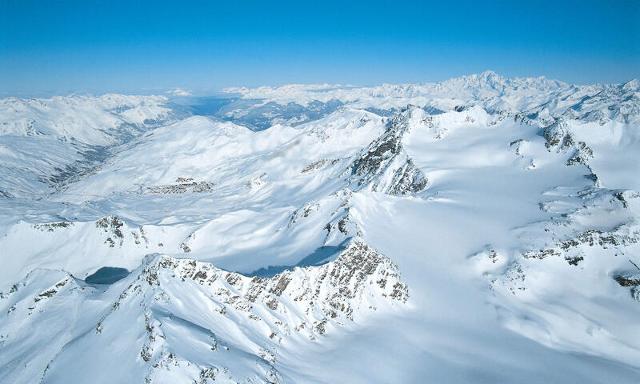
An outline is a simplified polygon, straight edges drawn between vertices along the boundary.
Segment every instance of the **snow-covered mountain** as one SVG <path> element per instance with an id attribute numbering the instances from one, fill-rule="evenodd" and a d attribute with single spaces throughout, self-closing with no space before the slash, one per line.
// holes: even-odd
<path id="1" fill-rule="evenodd" d="M 3 171 L 0 175 L 0 196 L 19 197 L 46 193 L 50 190 L 90 172 L 108 157 L 109 149 L 137 136 L 148 128 L 160 125 L 171 119 L 172 111 L 166 106 L 167 99 L 155 96 L 145 97 L 108 94 L 100 97 L 76 96 L 45 99 L 28 99 L 8 98 L 0 100 L 0 160 L 3 165 Z"/>
<path id="2" fill-rule="evenodd" d="M 637 383 L 640 378 L 640 86 L 637 79 L 620 85 L 577 86 L 540 78 L 506 78 L 489 71 L 432 84 L 384 85 L 376 87 L 309 85 L 234 89 L 207 114 L 197 114 L 167 97 L 110 95 L 0 100 L 0 369 L 1 383 L 151 383 L 268 382 L 275 383 L 537 382 Z"/>

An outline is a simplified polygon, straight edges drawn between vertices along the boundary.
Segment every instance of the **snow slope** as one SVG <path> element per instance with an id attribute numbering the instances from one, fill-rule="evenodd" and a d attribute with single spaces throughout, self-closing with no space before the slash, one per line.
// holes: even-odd
<path id="1" fill-rule="evenodd" d="M 0 174 L 1 182 L 0 195 L 19 197 L 48 192 L 49 187 L 54 187 L 89 171 L 108 156 L 108 148 L 121 143 L 144 130 L 167 121 L 173 112 L 165 106 L 167 99 L 155 96 L 130 96 L 109 94 L 98 97 L 81 96 L 61 97 L 54 97 L 50 99 L 28 99 L 8 98 L 0 100 L 0 157 L 4 171 Z M 34 156 L 37 152 L 41 156 Z"/>
<path id="2" fill-rule="evenodd" d="M 55 98 L 49 101 L 6 99 L 3 105 L 56 104 L 50 111 L 24 110 L 21 116 L 44 122 L 40 135 L 30 136 L 5 109 L 0 115 L 5 123 L 6 148 L 24 153 L 20 163 L 29 173 L 3 166 L 0 177 L 0 246 L 3 265 L 0 276 L 0 383 L 141 382 L 423 383 L 541 383 L 637 383 L 640 379 L 640 189 L 638 183 L 640 89 L 637 80 L 619 85 L 576 86 L 542 78 L 504 78 L 490 71 L 434 84 L 397 85 L 363 88 L 327 85 L 293 85 L 275 88 L 233 89 L 241 97 L 216 116 L 178 117 L 164 98 L 106 96 L 101 98 Z M 43 165 L 68 162 L 65 152 L 77 142 L 109 151 L 89 168 L 48 189 L 15 187 L 34 184 L 32 174 L 55 175 L 56 171 Z M 91 283 L 100 275 L 108 284 Z M 127 135 L 111 133 L 129 127 Z"/>

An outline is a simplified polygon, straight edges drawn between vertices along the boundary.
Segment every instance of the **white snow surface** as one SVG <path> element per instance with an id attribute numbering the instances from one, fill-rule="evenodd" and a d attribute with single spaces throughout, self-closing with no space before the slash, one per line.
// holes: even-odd
<path id="1" fill-rule="evenodd" d="M 307 107 L 338 100 L 338 109 L 301 124 L 278 123 L 261 132 L 210 116 L 179 116 L 164 97 L 109 95 L 0 100 L 0 383 L 236 383 L 427 383 L 639 383 L 640 377 L 640 87 L 637 80 L 618 85 L 577 86 L 542 78 L 504 78 L 490 71 L 433 84 L 365 86 L 299 85 L 228 90 L 256 103 L 246 104 L 248 109 L 269 103 Z M 121 280 L 95 283 L 102 267 L 127 269 L 128 274 Z"/>

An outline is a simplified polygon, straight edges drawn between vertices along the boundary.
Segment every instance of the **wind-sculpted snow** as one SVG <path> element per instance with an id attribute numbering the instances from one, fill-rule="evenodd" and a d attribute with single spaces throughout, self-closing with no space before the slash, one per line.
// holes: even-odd
<path id="1" fill-rule="evenodd" d="M 280 382 L 283 376 L 278 372 L 278 350 L 289 348 L 296 342 L 310 342 L 376 310 L 404 306 L 408 299 L 408 288 L 402 281 L 397 267 L 388 259 L 359 240 L 355 240 L 333 261 L 318 267 L 297 268 L 268 278 L 250 277 L 218 269 L 211 264 L 159 255 L 149 256 L 131 277 L 106 289 L 86 284 L 63 272 L 39 270 L 31 273 L 7 292 L 0 295 L 0 334 L 5 358 L 15 356 L 0 374 L 0 378 L 14 383 L 87 381 L 98 383 L 118 381 L 163 382 L 168 379 L 180 381 Z M 120 347 L 123 355 L 111 357 L 111 361 L 120 360 L 129 371 L 110 371 L 110 363 L 96 366 L 92 359 L 99 359 L 108 345 Z M 36 344 L 39 333 L 48 334 L 47 347 L 40 349 Z M 79 318 L 66 310 L 71 305 L 84 312 Z M 22 360 L 16 353 L 24 349 L 33 351 Z M 79 372 L 71 367 L 79 365 L 92 368 Z M 83 349 L 83 356 L 74 355 Z M 31 369 L 22 369 L 26 363 Z"/>
<path id="2" fill-rule="evenodd" d="M 46 100 L 4 99 L 0 108 L 0 161 L 0 242 L 0 382 L 82 383 L 86 382 L 177 383 L 185 382 L 376 383 L 470 382 L 565 383 L 639 383 L 640 374 L 640 177 L 639 87 L 636 79 L 620 85 L 573 85 L 542 78 L 507 78 L 487 72 L 435 83 L 379 86 L 294 85 L 232 90 L 235 95 L 200 100 L 206 105 L 182 105 L 176 98 L 119 96 L 54 98 Z"/>

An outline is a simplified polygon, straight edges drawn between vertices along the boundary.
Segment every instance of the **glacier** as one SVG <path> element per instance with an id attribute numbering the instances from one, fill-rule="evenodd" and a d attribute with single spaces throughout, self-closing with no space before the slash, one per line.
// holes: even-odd
<path id="1" fill-rule="evenodd" d="M 221 96 L 200 98 L 180 88 L 160 96 L 58 96 L 46 99 L 0 98 L 0 383 L 436 383 L 638 383 L 640 377 L 640 83 L 575 85 L 544 78 L 507 78 L 489 71 L 436 83 L 383 85 L 371 87 L 328 84 L 294 84 L 277 87 L 229 88 Z"/>

